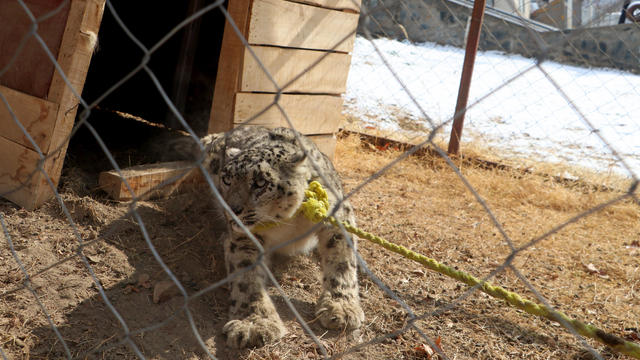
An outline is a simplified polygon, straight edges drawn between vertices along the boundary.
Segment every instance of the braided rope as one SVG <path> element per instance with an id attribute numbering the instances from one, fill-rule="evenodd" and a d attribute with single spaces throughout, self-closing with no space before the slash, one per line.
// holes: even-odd
<path id="1" fill-rule="evenodd" d="M 596 340 L 608 346 L 615 351 L 640 359 L 640 345 L 604 331 L 592 325 L 584 323 L 576 319 L 572 319 L 564 313 L 557 311 L 523 298 L 518 294 L 480 280 L 472 275 L 445 265 L 435 260 L 362 230 L 342 221 L 326 216 L 329 208 L 328 195 L 319 183 L 314 181 L 310 183 L 309 187 L 305 194 L 307 198 L 298 211 L 303 214 L 311 221 L 316 223 L 324 220 L 336 227 L 342 226 L 349 232 L 361 238 L 366 239 L 387 249 L 419 263 L 427 268 L 457 280 L 471 286 L 476 286 L 485 293 L 491 296 L 502 300 L 530 314 L 545 318 L 558 323 L 570 330 L 569 326 L 579 334 Z M 269 224 L 270 227 L 278 225 Z"/>

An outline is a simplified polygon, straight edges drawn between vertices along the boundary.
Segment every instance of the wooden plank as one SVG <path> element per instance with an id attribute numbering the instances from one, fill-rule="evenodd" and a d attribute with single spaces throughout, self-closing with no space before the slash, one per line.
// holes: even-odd
<path id="1" fill-rule="evenodd" d="M 41 171 L 36 170 L 41 157 L 34 151 L 0 136 L 0 174 L 0 196 L 1 196 L 29 210 L 33 210 L 38 206 L 37 197 L 33 195 L 38 191 L 44 194 L 48 192 L 48 197 L 53 193 Z M 44 164 L 45 171 L 49 172 L 52 162 L 47 160 Z"/>
<path id="2" fill-rule="evenodd" d="M 304 134 L 322 134 L 336 132 L 343 118 L 342 113 L 342 98 L 338 96 L 321 95 L 283 94 L 279 100 L 279 104 L 284 110 L 296 129 Z M 275 94 L 253 93 L 237 93 L 236 98 L 234 122 L 238 125 L 246 122 L 272 104 L 275 98 Z M 290 127 L 281 111 L 275 106 L 271 106 L 268 110 L 246 124 L 259 125 L 269 127 Z"/>
<path id="3" fill-rule="evenodd" d="M 77 93 L 81 95 L 88 68 L 88 64 L 95 48 L 98 31 L 104 9 L 105 0 L 71 0 L 71 6 L 57 60 L 62 70 Z M 78 101 L 60 74 L 56 71 L 53 75 L 47 97 L 50 101 L 62 103 L 66 100 L 77 105 Z"/>
<path id="4" fill-rule="evenodd" d="M 0 92 L 10 107 L 12 112 L 28 132 L 40 149 L 48 149 L 50 138 L 58 111 L 58 105 L 54 103 L 8 88 L 0 85 Z M 2 132 L 1 136 L 34 150 L 36 149 L 31 143 L 23 132 L 16 123 L 4 101 L 0 101 L 0 128 Z"/>
<path id="5" fill-rule="evenodd" d="M 105 0 L 71 0 L 69 15 L 57 60 L 62 70 L 77 94 L 81 94 L 83 88 L 91 57 L 95 48 L 98 31 L 104 10 Z M 48 99 L 60 104 L 49 147 L 46 153 L 51 155 L 52 165 L 48 174 L 56 186 L 59 180 L 68 143 L 68 137 L 71 131 L 79 104 L 79 100 L 63 80 L 57 71 L 53 77 L 49 91 Z M 36 204 L 41 204 L 48 199 L 51 194 L 46 187 L 36 193 Z M 56 153 L 52 154 L 55 149 Z"/>
<path id="6" fill-rule="evenodd" d="M 355 12 L 359 13 L 361 8 L 361 0 L 292 0 L 290 1 L 301 3 L 308 4 L 325 8 L 340 10 L 346 10 Z"/>
<path id="7" fill-rule="evenodd" d="M 233 121 L 234 111 L 233 107 L 235 103 L 234 99 L 239 87 L 240 76 L 243 66 L 244 53 L 245 49 L 240 39 L 229 22 L 226 20 L 219 60 L 217 78 L 216 78 L 212 108 L 210 114 L 209 126 L 208 133 L 225 132 L 233 128 Z M 241 32 L 243 37 L 246 37 L 248 30 L 250 9 L 252 0 L 229 0 L 227 11 Z"/>
<path id="8" fill-rule="evenodd" d="M 156 198 L 166 196 L 178 191 L 181 185 L 189 183 L 203 183 L 204 179 L 200 176 L 189 176 L 200 171 L 196 168 L 194 169 L 192 163 L 184 161 L 177 161 L 152 164 L 148 164 L 130 167 L 122 170 L 122 176 L 114 170 L 110 171 L 102 172 L 99 177 L 99 182 L 100 188 L 106 192 L 114 199 L 120 201 L 127 201 L 132 199 L 131 193 L 124 183 L 125 179 L 137 197 L 152 198 Z"/>
<path id="9" fill-rule="evenodd" d="M 329 157 L 332 161 L 334 157 L 336 142 L 336 138 L 334 134 L 322 134 L 318 135 L 308 135 L 307 137 L 309 138 L 318 146 L 319 150 Z"/>
<path id="10" fill-rule="evenodd" d="M 0 75 L 0 84 L 19 91 L 41 98 L 46 98 L 54 71 L 54 65 L 35 37 L 31 36 L 6 72 Z M 16 1 L 0 1 L 0 69 L 4 68 L 11 60 L 17 51 L 24 36 L 29 32 L 32 22 L 22 6 Z M 39 23 L 37 32 L 54 56 L 58 54 L 69 9 L 69 3 L 65 3 L 57 14 Z M 26 0 L 25 3 L 36 19 L 54 10 L 61 4 L 63 0 Z"/>
<path id="11" fill-rule="evenodd" d="M 136 197 L 146 199 L 164 197 L 185 190 L 184 185 L 205 184 L 204 178 L 199 175 L 199 170 L 193 167 L 192 163 L 187 161 L 176 161 L 160 163 L 140 165 L 122 169 L 122 176 L 114 170 L 102 172 L 99 176 L 99 185 L 102 190 L 108 193 L 111 198 L 118 201 L 128 201 L 132 199 L 131 193 L 125 184 L 125 178 Z M 336 140 L 334 134 L 309 136 L 316 144 L 322 152 L 333 158 Z M 0 177 L 0 191 L 2 183 Z"/>
<path id="12" fill-rule="evenodd" d="M 346 82 L 351 58 L 349 54 L 337 53 L 330 53 L 319 51 L 258 46 L 253 46 L 252 49 L 279 86 L 283 87 L 288 84 L 283 91 L 288 93 L 342 94 L 346 89 Z M 240 91 L 247 92 L 277 92 L 276 88 L 249 51 L 245 49 Z"/>
<path id="13" fill-rule="evenodd" d="M 248 40 L 251 45 L 272 45 L 288 47 L 349 52 L 353 49 L 359 15 L 354 13 L 350 13 L 280 0 L 254 0 L 251 12 Z"/>

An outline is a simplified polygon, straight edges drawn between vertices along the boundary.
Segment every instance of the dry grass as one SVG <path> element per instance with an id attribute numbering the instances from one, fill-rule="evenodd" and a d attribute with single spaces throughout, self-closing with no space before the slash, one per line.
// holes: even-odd
<path id="1" fill-rule="evenodd" d="M 640 205 L 625 199 L 568 225 L 517 254 L 513 267 L 554 307 L 614 334 L 636 340 L 640 326 L 640 243 Z M 489 274 L 504 262 L 512 250 L 486 212 L 456 173 L 437 157 L 424 156 L 405 159 L 352 196 L 361 228 L 480 277 Z M 440 342 L 444 353 L 451 359 L 589 359 L 578 340 L 562 328 L 509 307 L 479 292 L 459 300 L 467 288 L 448 278 L 422 269 L 418 265 L 361 239 L 359 249 L 370 269 L 422 319 L 415 323 L 424 334 Z M 151 282 L 167 279 L 145 246 L 137 224 L 126 214 L 126 207 L 95 194 L 82 196 L 66 188 L 64 195 L 83 237 L 100 239 L 85 250 L 109 297 L 133 330 L 161 321 L 183 305 L 180 296 L 158 305 L 150 302 L 151 290 L 136 281 L 142 273 L 150 276 Z M 468 163 L 460 163 L 461 172 L 491 210 L 516 248 L 522 246 L 587 210 L 622 195 L 615 191 L 597 191 L 582 184 L 566 185 L 546 176 L 526 174 L 518 170 L 486 170 Z M 405 326 L 408 318 L 404 310 L 365 275 L 361 275 L 361 293 L 367 321 L 356 335 L 324 331 L 313 319 L 313 304 L 320 290 L 315 259 L 302 256 L 274 267 L 279 283 L 332 356 L 347 351 L 346 359 L 427 359 L 426 353 L 415 349 L 426 342 L 414 329 L 389 339 L 384 336 Z M 173 199 L 145 203 L 139 208 L 155 246 L 190 294 L 223 277 L 221 251 L 216 243 L 215 215 L 200 200 L 183 195 Z M 74 357 L 112 343 L 123 335 L 121 326 L 104 305 L 82 263 L 73 259 L 32 279 L 41 299 L 68 342 Z M 260 349 L 236 352 L 226 348 L 220 330 L 226 319 L 228 300 L 225 288 L 219 288 L 189 303 L 199 331 L 210 350 L 220 359 L 319 359 L 317 346 L 306 336 L 274 288 L 271 292 L 290 333 L 278 343 Z M 19 254 L 32 274 L 73 252 L 73 234 L 56 204 L 31 213 L 0 201 L 0 206 Z M 62 349 L 30 294 L 22 290 L 0 298 L 0 346 L 13 359 L 63 357 Z M 205 358 L 194 339 L 183 312 L 167 326 L 133 337 L 146 357 L 154 359 Z M 339 140 L 335 163 L 349 191 L 401 154 L 392 150 L 379 151 L 352 138 Z M 0 273 L 10 274 L 0 281 L 3 290 L 20 286 L 22 278 L 4 240 L 0 245 Z M 536 295 L 510 271 L 499 273 L 490 281 L 535 300 Z M 99 358 L 135 358 L 123 345 L 88 356 Z M 608 359 L 621 358 L 591 341 L 587 341 Z M 352 346 L 369 341 L 374 342 L 350 353 Z"/>
<path id="2" fill-rule="evenodd" d="M 551 304 L 572 315 L 597 324 L 619 335 L 625 335 L 624 328 L 638 328 L 640 302 L 637 287 L 640 276 L 638 241 L 640 237 L 640 205 L 626 199 L 585 217 L 537 243 L 517 256 L 513 264 Z M 414 158 L 404 161 L 355 195 L 352 201 L 359 211 L 361 226 L 410 248 L 479 276 L 486 276 L 510 254 L 510 248 L 483 208 L 457 175 L 439 158 L 428 157 Z M 581 213 L 622 195 L 617 192 L 598 192 L 577 183 L 572 187 L 551 180 L 546 176 L 527 175 L 518 170 L 487 170 L 467 164 L 459 164 L 462 174 L 492 211 L 515 247 L 522 246 Z M 545 322 L 511 309 L 499 310 L 499 323 L 511 329 L 501 329 L 497 334 L 491 331 L 475 332 L 472 319 L 461 332 L 470 337 L 454 335 L 446 338 L 441 334 L 432 332 L 455 349 L 448 356 L 474 357 L 481 354 L 490 354 L 489 358 L 527 358 L 502 353 L 488 344 L 508 343 L 499 333 Z M 349 139 L 339 145 L 337 165 L 343 175 L 347 188 L 352 188 L 400 154 L 392 151 L 363 151 L 357 140 Z M 569 350 L 578 342 L 561 331 L 556 337 L 564 339 L 561 350 L 552 345 L 535 356 L 542 358 L 560 350 L 563 355 L 556 358 L 565 358 L 578 350 Z M 493 281 L 533 299 L 534 295 L 511 273 L 498 275 Z M 474 298 L 485 300 L 485 295 L 475 295 L 461 303 L 453 313 L 475 311 L 483 313 L 503 304 L 494 300 L 484 309 L 473 306 Z M 425 288 L 456 288 L 449 279 L 434 275 L 421 282 Z M 403 260 L 392 259 L 378 274 L 384 279 L 390 268 L 397 268 L 398 274 L 415 266 Z M 374 257 L 394 257 L 368 244 L 362 244 L 363 252 Z M 543 335 L 558 330 L 547 326 L 527 330 Z M 424 303 L 416 302 L 416 313 L 426 313 Z M 461 289 L 445 297 L 449 301 L 462 293 Z M 467 352 L 474 347 L 486 348 L 479 352 Z M 597 270 L 596 274 L 586 266 L 590 264 Z M 411 278 L 411 271 L 405 271 L 403 276 Z M 438 323 L 438 319 L 432 319 L 431 326 Z M 380 268 L 372 264 L 374 271 Z"/>

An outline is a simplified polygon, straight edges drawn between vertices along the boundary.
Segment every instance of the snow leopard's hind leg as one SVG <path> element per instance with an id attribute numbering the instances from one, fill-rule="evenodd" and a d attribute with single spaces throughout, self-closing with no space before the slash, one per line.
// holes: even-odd
<path id="1" fill-rule="evenodd" d="M 261 265 L 256 263 L 259 257 L 259 252 L 253 241 L 243 234 L 232 233 L 225 236 L 224 244 L 225 250 L 225 259 L 228 275 L 239 273 L 230 283 L 230 321 L 223 327 L 223 331 L 227 337 L 227 345 L 236 348 L 259 347 L 279 339 L 287 332 L 275 308 L 273 303 L 265 289 L 266 276 Z M 252 266 L 254 263 L 256 266 L 241 273 L 243 269 Z M 259 236 L 255 237 L 260 240 Z"/>

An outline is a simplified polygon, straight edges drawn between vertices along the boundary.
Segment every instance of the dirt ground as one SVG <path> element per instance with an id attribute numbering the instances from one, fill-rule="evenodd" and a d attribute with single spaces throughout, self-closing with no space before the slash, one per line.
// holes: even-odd
<path id="1" fill-rule="evenodd" d="M 139 219 L 128 213 L 128 205 L 111 201 L 95 187 L 95 174 L 88 170 L 66 166 L 60 193 L 76 226 L 72 227 L 57 202 L 50 202 L 37 211 L 26 211 L 0 199 L 0 211 L 11 239 L 0 238 L 0 349 L 10 359 L 53 359 L 67 357 L 64 349 L 39 306 L 45 308 L 74 358 L 136 359 L 131 347 L 121 342 L 127 331 L 147 359 L 206 359 L 193 332 L 180 294 L 156 304 L 153 300 L 154 286 L 169 279 L 142 236 L 142 223 L 161 259 L 180 280 L 188 294 L 194 294 L 225 277 L 219 241 L 219 215 L 200 193 L 187 193 L 167 199 L 146 201 L 138 206 Z M 359 249 L 370 270 L 421 319 L 405 332 L 393 334 L 407 325 L 408 313 L 365 274 L 360 276 L 361 294 L 366 320 L 362 330 L 354 334 L 325 331 L 314 319 L 314 303 L 320 289 L 315 255 L 275 260 L 274 274 L 285 293 L 331 355 L 348 359 L 428 359 L 428 344 L 419 331 L 437 343 L 449 359 L 592 359 L 579 340 L 557 324 L 529 315 L 477 291 L 460 300 L 467 287 L 360 239 Z M 640 342 L 640 205 L 627 198 L 566 226 L 518 254 L 512 265 L 555 308 L 625 339 Z M 478 277 L 486 276 L 504 262 L 511 250 L 489 216 L 459 178 L 440 158 L 425 156 L 405 159 L 352 196 L 360 227 Z M 517 248 L 588 209 L 622 195 L 620 191 L 597 191 L 583 186 L 560 184 L 546 177 L 501 170 L 487 170 L 462 163 L 462 172 L 486 203 Z M 220 359 L 321 359 L 318 347 L 305 333 L 274 287 L 270 290 L 289 332 L 280 342 L 262 348 L 238 352 L 227 348 L 221 330 L 227 319 L 228 291 L 223 285 L 189 300 L 188 307 L 193 323 L 209 351 Z M 338 141 L 335 163 L 349 191 L 400 154 L 392 150 L 366 145 L 351 137 Z M 490 281 L 534 300 L 536 295 L 510 269 L 494 276 Z M 584 340 L 606 359 L 625 358 L 590 340 Z M 30 276 L 28 282 L 12 255 L 9 242 Z M 76 254 L 80 251 L 85 255 L 92 272 Z M 101 295 L 92 278 L 97 278 L 105 291 Z M 115 308 L 122 318 L 115 317 L 110 307 Z M 76 234 L 85 242 L 80 249 Z M 37 298 L 25 286 L 32 288 Z"/>

